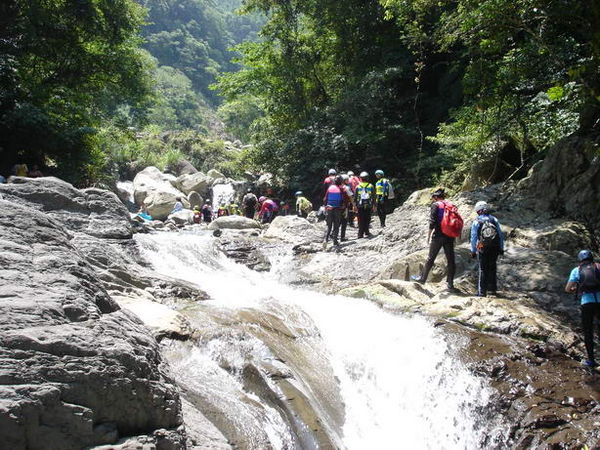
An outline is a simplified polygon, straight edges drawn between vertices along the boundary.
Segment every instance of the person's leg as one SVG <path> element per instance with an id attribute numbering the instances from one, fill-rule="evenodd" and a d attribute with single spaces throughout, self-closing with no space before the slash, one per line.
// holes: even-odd
<path id="1" fill-rule="evenodd" d="M 342 209 L 341 214 L 340 231 L 341 229 L 340 235 L 340 239 L 343 241 L 347 240 L 346 239 L 346 231 L 348 223 L 347 212 L 347 210 L 343 210 Z"/>
<path id="2" fill-rule="evenodd" d="M 325 243 L 326 242 L 328 241 L 331 234 L 333 225 L 334 217 L 333 210 L 329 210 L 327 214 L 326 219 L 326 230 L 324 238 Z"/>
<path id="3" fill-rule="evenodd" d="M 371 220 L 372 212 L 371 208 L 366 208 L 365 211 L 365 220 L 364 229 L 365 233 L 367 236 L 371 236 L 370 229 L 370 224 Z"/>
<path id="4" fill-rule="evenodd" d="M 364 236 L 366 219 L 365 214 L 365 209 L 359 207 L 358 212 L 358 238 L 362 238 Z"/>
<path id="5" fill-rule="evenodd" d="M 488 291 L 495 294 L 497 291 L 497 261 L 499 254 L 499 249 L 492 249 L 489 258 L 489 264 Z"/>
<path id="6" fill-rule="evenodd" d="M 341 214 L 343 212 L 339 209 L 334 209 L 332 210 L 333 222 L 332 239 L 334 243 L 334 245 L 339 245 L 338 238 L 339 231 L 341 220 Z"/>
<path id="7" fill-rule="evenodd" d="M 418 281 L 422 282 L 426 282 L 429 273 L 432 267 L 439 252 L 443 245 L 443 240 L 435 237 L 431 239 L 429 250 L 429 254 L 422 272 L 420 276 Z"/>
<path id="8" fill-rule="evenodd" d="M 444 236 L 442 242 L 442 243 L 447 261 L 447 283 L 449 288 L 453 288 L 453 282 L 456 270 L 455 260 L 454 243 L 454 238 L 451 238 Z"/>
<path id="9" fill-rule="evenodd" d="M 477 294 L 481 296 L 485 296 L 490 289 L 489 285 L 490 279 L 490 257 L 489 253 L 484 250 L 478 253 L 479 271 L 479 275 L 478 290 Z"/>
<path id="10" fill-rule="evenodd" d="M 379 218 L 380 222 L 380 226 L 383 227 L 385 226 L 385 216 L 384 203 L 380 201 L 378 201 L 377 204 L 377 214 Z"/>
<path id="11" fill-rule="evenodd" d="M 581 315 L 582 325 L 584 337 L 584 341 L 589 361 L 595 361 L 594 356 L 594 343 L 593 336 L 594 320 L 596 313 L 597 308 L 595 304 L 587 304 L 581 305 Z"/>

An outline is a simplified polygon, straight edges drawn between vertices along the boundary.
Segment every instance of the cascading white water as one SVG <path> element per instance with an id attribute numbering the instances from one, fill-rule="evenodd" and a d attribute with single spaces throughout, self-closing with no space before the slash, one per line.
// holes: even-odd
<path id="1" fill-rule="evenodd" d="M 228 204 L 234 197 L 235 193 L 233 185 L 229 183 L 224 184 L 217 184 L 212 187 L 213 199 L 213 205 L 218 206 L 222 203 Z"/>
<path id="2" fill-rule="evenodd" d="M 284 269 L 282 261 L 271 261 L 277 266 L 268 274 L 259 274 L 229 260 L 214 249 L 212 237 L 207 235 L 180 233 L 173 234 L 137 235 L 136 239 L 144 255 L 158 272 L 195 283 L 212 297 L 211 303 L 219 308 L 232 310 L 251 307 L 267 311 L 275 305 L 302 311 L 319 331 L 325 347 L 315 349 L 328 359 L 338 380 L 345 411 L 342 440 L 345 447 L 351 449 L 408 448 L 455 449 L 478 448 L 485 434 L 490 432 L 477 413 L 488 403 L 492 391 L 452 356 L 451 343 L 425 319 L 392 314 L 365 300 L 326 295 L 282 284 L 277 279 Z M 285 433 L 280 424 L 270 444 L 275 448 L 290 448 L 282 437 Z M 219 355 L 205 349 L 203 357 L 218 359 Z"/>

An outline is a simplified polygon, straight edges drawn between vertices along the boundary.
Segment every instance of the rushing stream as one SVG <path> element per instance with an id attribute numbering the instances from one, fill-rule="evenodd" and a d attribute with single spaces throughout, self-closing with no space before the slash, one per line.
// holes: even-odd
<path id="1" fill-rule="evenodd" d="M 480 416 L 491 395 L 490 389 L 478 378 L 472 375 L 453 355 L 461 343 L 439 331 L 426 319 L 393 314 L 368 301 L 327 295 L 283 283 L 289 256 L 283 251 L 272 256 L 271 273 L 258 273 L 231 261 L 215 249 L 213 236 L 201 233 L 164 233 L 135 236 L 142 253 L 158 273 L 195 283 L 210 295 L 211 300 L 177 308 L 189 318 L 193 325 L 204 329 L 200 345 L 181 344 L 170 358 L 179 384 L 196 397 L 215 408 L 214 414 L 206 416 L 214 423 L 224 420 L 231 427 L 247 427 L 240 448 L 264 448 L 266 439 L 270 448 L 306 448 L 319 446 L 312 437 L 296 438 L 312 426 L 301 423 L 291 428 L 279 409 L 270 405 L 262 405 L 260 396 L 244 382 L 244 365 L 254 360 L 257 366 L 285 364 L 284 370 L 291 371 L 293 384 L 305 393 L 323 428 L 332 436 L 332 445 L 352 449 L 406 448 L 455 449 L 478 448 L 491 427 Z M 253 429 L 264 433 L 263 441 L 252 439 Z M 229 333 L 221 331 L 228 326 L 238 331 Z"/>

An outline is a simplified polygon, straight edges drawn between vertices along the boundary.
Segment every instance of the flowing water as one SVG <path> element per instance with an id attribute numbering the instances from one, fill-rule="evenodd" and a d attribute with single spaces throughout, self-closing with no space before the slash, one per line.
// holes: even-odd
<path id="1" fill-rule="evenodd" d="M 180 347 L 178 357 L 172 359 L 179 383 L 200 397 L 217 396 L 213 404 L 222 409 L 211 417 L 214 424 L 224 415 L 230 426 L 243 427 L 256 422 L 255 429 L 264 431 L 263 441 L 248 440 L 239 445 L 243 448 L 305 448 L 313 446 L 310 441 L 291 438 L 302 426 L 293 430 L 279 411 L 271 406 L 251 406 L 262 401 L 244 386 L 242 368 L 250 360 L 274 363 L 283 360 L 306 392 L 321 423 L 334 436 L 334 445 L 350 449 L 416 448 L 433 449 L 477 449 L 492 427 L 481 416 L 481 411 L 488 403 L 492 391 L 480 379 L 472 375 L 454 355 L 461 342 L 438 331 L 431 322 L 422 318 L 393 314 L 368 301 L 328 295 L 286 285 L 282 282 L 290 256 L 284 251 L 273 256 L 271 273 L 257 273 L 226 258 L 215 249 L 213 238 L 207 234 L 166 233 L 135 236 L 142 253 L 159 273 L 194 283 L 209 294 L 212 299 L 190 309 L 190 318 L 195 325 L 206 323 L 209 316 L 218 317 L 217 322 L 250 331 L 251 337 L 235 338 L 221 331 L 206 332 L 201 345 Z M 272 338 L 261 339 L 274 327 L 279 329 L 277 336 L 294 335 L 281 343 Z M 250 312 L 254 312 L 252 325 L 239 324 Z M 230 408 L 233 414 L 223 414 L 224 408 Z M 245 437 L 253 433 L 245 430 Z"/>
<path id="2" fill-rule="evenodd" d="M 228 183 L 223 184 L 217 184 L 212 187 L 213 200 L 213 204 L 216 208 L 222 203 L 228 204 L 234 198 L 235 192 L 233 185 Z"/>

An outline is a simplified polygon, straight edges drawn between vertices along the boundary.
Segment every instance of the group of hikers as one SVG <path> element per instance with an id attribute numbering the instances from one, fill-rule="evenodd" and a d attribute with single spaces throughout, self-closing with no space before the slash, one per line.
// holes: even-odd
<path id="1" fill-rule="evenodd" d="M 38 165 L 33 165 L 30 170 L 27 164 L 23 163 L 13 164 L 10 175 L 20 177 L 38 178 L 44 176 L 40 169 Z M 0 184 L 3 184 L 7 182 L 7 178 L 0 174 Z"/>
<path id="2" fill-rule="evenodd" d="M 340 248 L 340 242 L 346 240 L 347 225 L 358 228 L 357 239 L 373 237 L 370 230 L 372 214 L 376 212 L 381 227 L 385 229 L 390 200 L 394 198 L 393 187 L 382 170 L 375 170 L 376 182 L 372 184 L 368 173 L 364 171 L 357 176 L 351 171 L 340 174 L 331 168 L 323 182 L 323 202 L 316 215 L 317 219 L 325 220 L 326 226 L 322 246 L 325 251 L 330 240 L 336 250 Z M 454 247 L 456 238 L 461 236 L 464 223 L 458 212 L 457 207 L 447 200 L 445 189 L 437 189 L 431 195 L 432 202 L 429 211 L 427 240 L 429 252 L 420 274 L 410 277 L 414 282 L 425 283 L 439 253 L 443 249 L 447 263 L 446 285 L 449 291 L 455 291 L 454 282 L 456 268 Z M 497 274 L 497 259 L 504 254 L 505 243 L 500 221 L 493 215 L 491 206 L 486 201 L 478 201 L 474 208 L 476 216 L 470 227 L 469 238 L 470 256 L 478 261 L 478 278 L 476 295 L 480 297 L 496 296 L 498 291 Z M 578 255 L 579 265 L 571 271 L 565 290 L 576 295 L 581 305 L 581 314 L 587 358 L 582 364 L 591 368 L 598 367 L 594 355 L 594 322 L 600 319 L 600 264 L 595 262 L 591 250 L 582 250 Z M 222 201 L 215 212 L 208 199 L 202 208 L 194 207 L 194 223 L 210 222 L 216 217 L 231 215 L 241 215 L 268 224 L 278 215 L 290 214 L 290 206 L 273 198 L 270 192 L 258 198 L 249 188 L 242 200 L 241 208 L 232 200 L 227 204 Z M 313 211 L 313 205 L 301 191 L 296 192 L 295 214 L 306 219 Z M 183 209 L 182 199 L 177 199 L 174 211 Z"/>

